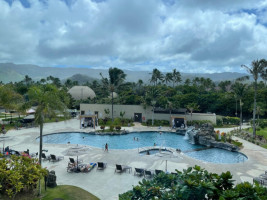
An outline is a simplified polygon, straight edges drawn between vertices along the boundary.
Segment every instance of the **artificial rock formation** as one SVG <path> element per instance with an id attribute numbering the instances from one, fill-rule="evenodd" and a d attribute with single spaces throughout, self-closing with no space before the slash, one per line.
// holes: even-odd
<path id="1" fill-rule="evenodd" d="M 210 124 L 206 123 L 201 126 L 200 129 L 192 129 L 187 132 L 189 139 L 193 144 L 198 144 L 203 145 L 209 147 L 214 147 L 223 149 L 231 151 L 238 151 L 239 149 L 238 147 L 232 144 L 225 142 L 217 141 L 215 140 L 215 136 L 214 127 Z"/>

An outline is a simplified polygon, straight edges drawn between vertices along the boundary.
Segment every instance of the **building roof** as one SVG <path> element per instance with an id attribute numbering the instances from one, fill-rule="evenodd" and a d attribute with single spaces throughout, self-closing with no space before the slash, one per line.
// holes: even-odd
<path id="1" fill-rule="evenodd" d="M 177 109 L 172 109 L 171 112 L 173 114 L 184 114 L 188 111 L 187 110 L 186 108 L 181 108 Z M 167 114 L 165 113 L 170 113 L 170 110 L 168 109 L 157 107 L 154 109 L 155 114 L 156 113 L 163 113 Z"/>
<path id="2" fill-rule="evenodd" d="M 113 92 L 113 98 L 117 98 L 118 96 L 119 95 L 115 92 Z M 112 98 L 112 92 L 109 93 L 111 94 L 107 97 Z"/>
<path id="3" fill-rule="evenodd" d="M 75 100 L 85 100 L 89 98 L 92 99 L 96 97 L 96 94 L 95 93 L 90 87 L 86 86 L 75 86 L 71 88 L 68 92 Z"/>

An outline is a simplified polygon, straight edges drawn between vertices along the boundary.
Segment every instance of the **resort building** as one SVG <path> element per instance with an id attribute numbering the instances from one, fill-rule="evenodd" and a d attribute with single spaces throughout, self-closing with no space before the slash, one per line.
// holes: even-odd
<path id="1" fill-rule="evenodd" d="M 214 124 L 216 124 L 216 113 L 191 113 L 193 114 L 187 112 L 187 109 L 183 108 L 177 109 L 173 109 L 170 113 L 169 109 L 154 108 L 154 113 L 152 106 L 148 106 L 144 107 L 143 105 L 121 105 L 113 104 L 113 113 L 114 117 L 121 117 L 119 113 L 125 113 L 123 117 L 128 119 L 132 119 L 136 122 L 145 122 L 150 119 L 153 120 L 166 120 L 170 121 L 170 124 L 175 124 L 176 127 L 180 127 L 181 125 L 186 123 L 186 121 L 197 120 L 206 120 L 210 121 Z M 100 119 L 107 117 L 112 117 L 112 104 L 80 104 L 80 116 L 87 116 L 94 115 Z"/>

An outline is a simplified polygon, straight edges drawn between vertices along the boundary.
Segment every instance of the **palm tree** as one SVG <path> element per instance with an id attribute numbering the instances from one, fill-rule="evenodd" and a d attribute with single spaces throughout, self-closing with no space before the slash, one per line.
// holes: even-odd
<path id="1" fill-rule="evenodd" d="M 63 94 L 56 88 L 56 86 L 49 84 L 45 85 L 35 86 L 30 87 L 28 94 L 29 94 L 29 102 L 27 102 L 27 105 L 33 105 L 37 106 L 35 114 L 35 122 L 39 125 L 40 129 L 40 133 L 39 154 L 39 164 L 42 165 L 42 152 L 43 142 L 42 138 L 43 132 L 43 127 L 45 120 L 46 117 L 55 117 L 57 112 L 57 114 L 62 113 L 66 116 L 66 107 L 65 103 L 67 103 L 68 99 L 67 95 L 63 96 L 59 94 Z M 41 193 L 41 188 L 39 183 L 39 193 Z"/>
<path id="2" fill-rule="evenodd" d="M 164 76 L 164 80 L 166 84 L 166 86 L 169 82 L 173 81 L 173 74 L 171 73 L 166 73 L 165 78 Z"/>
<path id="3" fill-rule="evenodd" d="M 245 68 L 249 74 L 253 76 L 254 82 L 254 99 L 253 116 L 253 136 L 255 139 L 256 135 L 256 125 L 255 121 L 256 115 L 256 110 L 257 104 L 256 106 L 257 89 L 257 83 L 259 76 L 260 76 L 265 73 L 264 72 L 266 69 L 267 65 L 267 61 L 264 59 L 260 59 L 262 60 L 256 60 L 252 61 L 251 67 L 249 67 L 245 65 L 241 65 L 241 67 Z"/>
<path id="4" fill-rule="evenodd" d="M 259 124 L 259 120 L 261 115 L 265 115 L 264 114 L 266 110 L 265 107 L 267 106 L 263 105 L 265 104 L 260 102 L 258 104 L 257 102 L 256 114 L 257 112 L 258 126 Z"/>
<path id="5" fill-rule="evenodd" d="M 175 83 L 180 83 L 182 81 L 180 72 L 178 71 L 175 70 L 177 69 L 173 69 L 172 75 L 173 77 L 173 88 Z"/>
<path id="6" fill-rule="evenodd" d="M 244 97 L 246 90 L 247 85 L 239 82 L 235 82 L 235 83 L 232 87 L 233 90 L 237 100 L 239 100 L 240 106 L 240 132 L 242 128 L 242 108 L 243 104 L 242 99 Z"/>
<path id="7" fill-rule="evenodd" d="M 195 103 L 191 103 L 187 105 L 186 108 L 190 111 L 191 117 L 191 126 L 192 124 L 192 115 L 193 111 L 198 111 L 199 109 L 199 105 L 198 105 Z"/>
<path id="8" fill-rule="evenodd" d="M 114 120 L 113 111 L 114 97 L 114 93 L 118 87 L 122 84 L 126 77 L 126 75 L 121 69 L 115 68 L 109 68 L 109 78 L 104 78 L 101 72 L 100 75 L 102 78 L 102 82 L 104 87 L 109 89 L 108 90 L 111 92 L 112 104 L 112 123 Z"/>
<path id="9" fill-rule="evenodd" d="M 152 74 L 152 78 L 151 76 L 150 82 L 154 83 L 154 86 L 158 84 L 158 81 L 164 80 L 162 79 L 164 78 L 162 73 L 156 68 L 154 70 L 153 68 Z"/>

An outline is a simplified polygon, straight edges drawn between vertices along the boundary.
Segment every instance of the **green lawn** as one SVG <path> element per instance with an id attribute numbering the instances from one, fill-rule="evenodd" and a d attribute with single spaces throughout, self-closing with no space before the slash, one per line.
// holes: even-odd
<path id="1" fill-rule="evenodd" d="M 24 200 L 51 200 L 55 199 L 74 200 L 98 200 L 100 199 L 90 193 L 80 188 L 75 186 L 65 185 L 60 185 L 54 188 L 49 188 L 45 191 L 44 185 L 44 181 L 42 179 L 42 191 L 40 196 L 36 198 L 37 190 L 31 193 L 25 194 L 18 194 L 15 198 L 15 199 Z M 3 200 L 9 200 L 11 199 L 6 196 L 1 196 L 0 194 L 0 199 Z"/>
<path id="2" fill-rule="evenodd" d="M 265 129 L 261 129 L 255 132 L 257 133 L 255 134 L 259 135 L 264 136 L 265 139 L 267 139 L 267 128 L 263 128 Z M 253 133 L 253 129 L 251 128 L 249 128 L 249 132 L 252 133 Z"/>
<path id="3" fill-rule="evenodd" d="M 98 200 L 100 199 L 90 193 L 78 187 L 67 185 L 61 185 L 54 188 L 47 188 L 47 191 L 44 191 L 44 187 L 42 193 L 41 198 L 35 198 L 35 200 L 40 200 L 38 199 L 45 200 L 50 200 L 58 198 L 58 199 L 60 198 L 66 200 Z"/>

